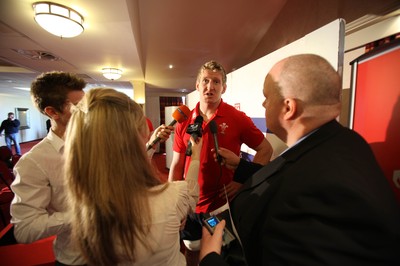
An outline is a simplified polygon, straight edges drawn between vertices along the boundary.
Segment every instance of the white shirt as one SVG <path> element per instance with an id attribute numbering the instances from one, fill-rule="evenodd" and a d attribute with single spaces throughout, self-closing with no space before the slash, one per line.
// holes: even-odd
<path id="1" fill-rule="evenodd" d="M 146 237 L 150 244 L 153 253 L 146 249 L 138 242 L 136 253 L 137 258 L 136 263 L 125 262 L 120 265 L 150 266 L 163 265 L 161 266 L 170 265 L 178 266 L 181 265 L 186 265 L 186 261 L 185 257 L 180 251 L 180 237 L 179 232 L 182 221 L 186 218 L 189 210 L 194 211 L 198 200 L 199 190 L 197 178 L 200 164 L 198 160 L 192 160 L 189 169 L 186 181 L 179 181 L 171 182 L 167 188 L 160 193 L 154 194 L 149 197 L 149 202 L 151 210 L 152 223 L 150 228 L 150 232 Z M 161 185 L 152 189 L 159 190 Z"/>
<path id="2" fill-rule="evenodd" d="M 12 217 L 11 221 L 14 225 L 14 234 L 18 242 L 23 243 L 30 243 L 50 236 L 57 235 L 53 247 L 56 260 L 62 263 L 70 265 L 76 265 L 85 263 L 79 252 L 70 245 L 70 229 L 67 222 L 67 217 L 64 216 L 66 205 L 66 199 L 63 174 L 63 155 L 64 141 L 56 135 L 50 130 L 47 136 L 27 153 L 22 156 L 14 168 L 15 179 L 11 186 L 15 195 L 11 205 L 11 213 Z"/>

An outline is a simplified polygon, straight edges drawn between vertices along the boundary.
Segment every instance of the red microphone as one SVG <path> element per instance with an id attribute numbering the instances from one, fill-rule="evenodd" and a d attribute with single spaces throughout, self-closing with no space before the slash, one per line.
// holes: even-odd
<path id="1" fill-rule="evenodd" d="M 189 118 L 190 114 L 190 110 L 187 106 L 183 105 L 181 105 L 173 112 L 172 117 L 174 118 L 168 126 L 174 126 L 177 122 L 181 123 L 185 121 Z M 162 138 L 158 137 L 147 147 L 147 151 L 151 149 L 156 143 L 158 143 L 161 139 Z"/>
<path id="2" fill-rule="evenodd" d="M 185 121 L 189 118 L 190 114 L 190 110 L 187 106 L 183 105 L 181 105 L 173 112 L 172 117 L 175 119 L 168 125 L 170 126 L 174 126 L 176 123 L 177 122 L 181 123 Z"/>

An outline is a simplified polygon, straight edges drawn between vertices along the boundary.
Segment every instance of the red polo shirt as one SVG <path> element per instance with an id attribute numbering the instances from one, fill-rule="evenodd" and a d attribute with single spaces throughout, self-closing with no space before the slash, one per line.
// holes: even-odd
<path id="1" fill-rule="evenodd" d="M 218 194 L 223 185 L 231 182 L 233 178 L 233 171 L 229 170 L 215 162 L 211 149 L 215 147 L 212 133 L 210 132 L 209 123 L 203 122 L 203 144 L 200 159 L 200 169 L 198 178 L 200 191 L 199 200 L 196 208 L 196 212 L 209 212 L 221 206 L 226 203 L 225 198 L 219 198 Z M 216 122 L 218 131 L 217 136 L 219 146 L 230 150 L 239 155 L 241 146 L 244 143 L 251 148 L 256 148 L 265 138 L 263 133 L 257 128 L 249 117 L 244 113 L 225 103 L 222 100 L 214 116 L 210 119 Z M 173 147 L 173 151 L 185 154 L 191 134 L 186 133 L 188 125 L 193 124 L 196 118 L 199 114 L 199 102 L 192 111 L 189 119 L 182 123 L 178 123 L 176 127 Z M 185 166 L 185 176 L 189 165 L 191 157 L 187 155 Z"/>

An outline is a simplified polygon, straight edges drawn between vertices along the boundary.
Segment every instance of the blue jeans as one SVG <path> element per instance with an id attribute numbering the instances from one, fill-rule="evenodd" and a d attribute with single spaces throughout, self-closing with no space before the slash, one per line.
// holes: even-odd
<path id="1" fill-rule="evenodd" d="M 12 152 L 12 142 L 13 142 L 15 146 L 16 154 L 21 155 L 21 152 L 18 137 L 18 133 L 13 133 L 11 134 L 5 134 L 5 139 L 6 145 Z"/>

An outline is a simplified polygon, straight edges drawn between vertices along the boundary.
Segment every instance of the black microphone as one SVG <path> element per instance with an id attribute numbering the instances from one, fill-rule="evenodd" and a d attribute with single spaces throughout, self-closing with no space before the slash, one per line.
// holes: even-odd
<path id="1" fill-rule="evenodd" d="M 194 124 L 189 125 L 187 129 L 186 133 L 191 134 L 191 135 L 194 139 L 196 141 L 198 137 L 202 137 L 202 130 L 203 118 L 200 114 L 199 116 L 197 116 L 194 122 Z M 188 156 L 191 156 L 192 152 L 192 144 L 190 140 L 189 140 L 187 149 L 185 154 Z"/>
<path id="2" fill-rule="evenodd" d="M 172 117 L 175 119 L 173 120 L 172 120 L 168 126 L 173 126 L 178 122 L 180 123 L 186 121 L 190 115 L 190 111 L 188 107 L 184 105 L 182 105 L 173 112 Z M 159 137 L 157 137 L 151 144 L 147 146 L 147 151 L 148 151 L 157 143 L 162 139 Z"/>
<path id="3" fill-rule="evenodd" d="M 211 120 L 210 123 L 210 130 L 213 135 L 214 142 L 215 148 L 217 159 L 218 162 L 221 162 L 222 158 L 221 157 L 218 153 L 219 148 L 218 143 L 217 136 L 218 130 L 216 122 L 213 120 Z"/>

